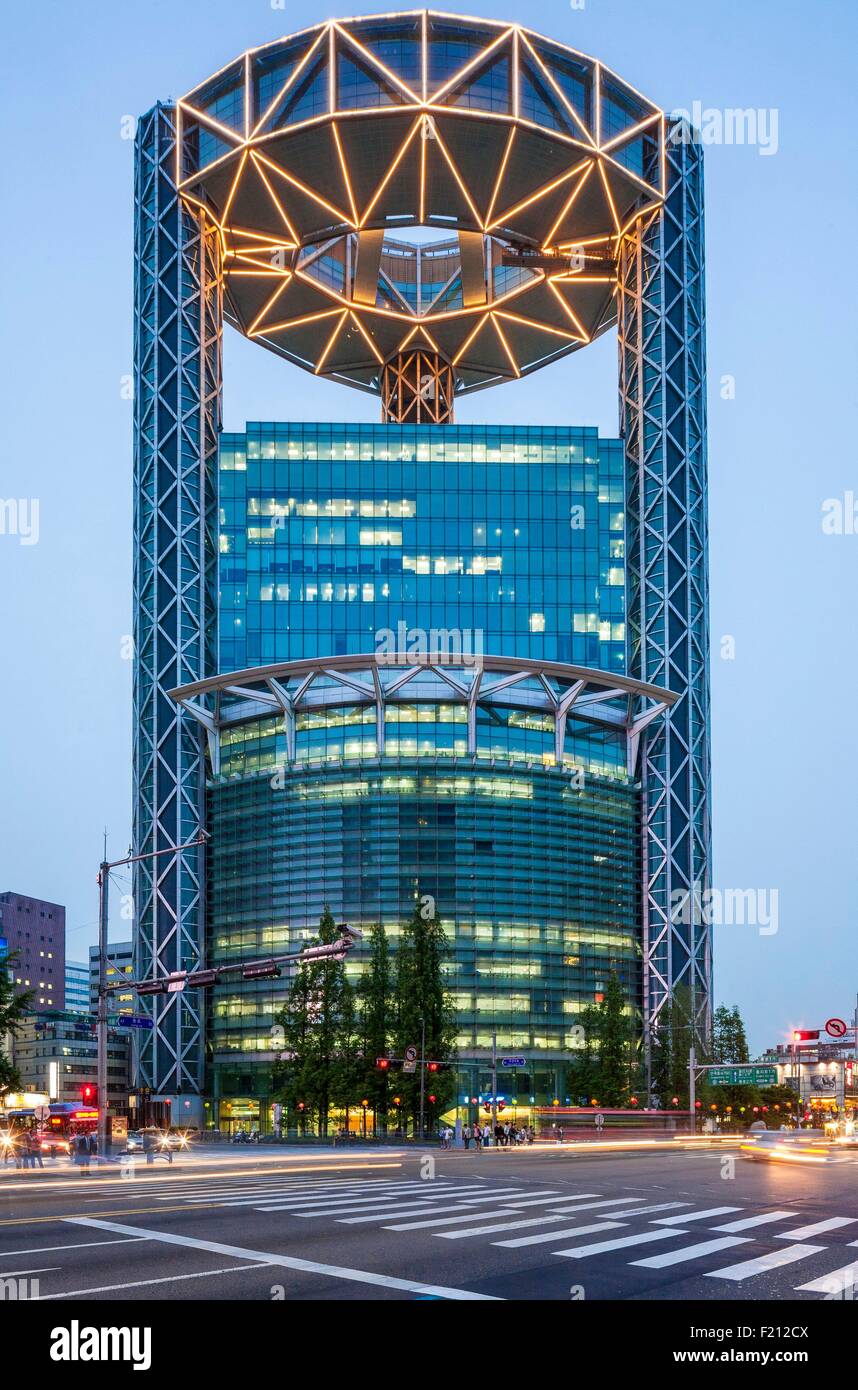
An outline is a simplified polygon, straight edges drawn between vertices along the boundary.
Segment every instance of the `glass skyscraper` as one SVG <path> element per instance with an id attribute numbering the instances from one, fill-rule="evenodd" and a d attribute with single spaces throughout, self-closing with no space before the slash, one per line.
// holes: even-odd
<path id="1" fill-rule="evenodd" d="M 516 27 L 418 13 L 317 29 L 250 53 L 177 104 L 155 106 L 138 127 L 136 192 L 135 847 L 141 854 L 184 845 L 205 825 L 208 844 L 181 851 L 163 874 L 144 859 L 138 873 L 135 972 L 146 976 L 280 954 L 313 936 L 323 909 L 364 930 L 379 921 L 393 939 L 420 895 L 431 895 L 452 945 L 446 972 L 456 1011 L 461 1095 L 485 1093 L 491 1042 L 527 1058 L 515 1084 L 520 1102 L 564 1103 L 577 1017 L 618 973 L 645 1056 L 665 1002 L 682 985 L 702 1034 L 708 1028 L 712 960 L 707 929 L 672 919 L 676 894 L 709 883 L 708 633 L 702 187 L 700 150 L 688 133 L 599 65 Z M 270 1124 L 272 1028 L 286 985 L 246 981 L 154 999 L 155 1028 L 137 1041 L 136 1084 L 207 1099 L 210 1122 Z M 619 339 L 620 430 L 613 440 L 585 427 L 455 426 L 453 396 L 531 371 L 616 325 Z M 381 396 L 385 424 L 253 423 L 237 434 L 220 429 L 222 319 L 293 362 Z M 438 227 L 438 244 L 408 243 L 407 222 Z"/>

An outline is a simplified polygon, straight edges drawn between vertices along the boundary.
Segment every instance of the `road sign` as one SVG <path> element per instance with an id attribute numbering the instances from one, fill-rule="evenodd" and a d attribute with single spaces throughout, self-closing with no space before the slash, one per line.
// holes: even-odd
<path id="1" fill-rule="evenodd" d="M 710 1084 L 727 1086 L 742 1085 L 768 1086 L 777 1084 L 777 1071 L 775 1067 L 767 1066 L 739 1065 L 711 1068 L 708 1072 L 708 1080 Z"/>
<path id="2" fill-rule="evenodd" d="M 412 1074 L 416 1071 L 417 1050 L 416 1046 L 410 1045 L 405 1048 L 405 1059 L 403 1065 L 403 1073 Z"/>
<path id="3" fill-rule="evenodd" d="M 598 1111 L 594 1116 L 594 1122 L 597 1129 L 601 1131 L 604 1125 L 605 1118 L 603 1114 Z"/>
<path id="4" fill-rule="evenodd" d="M 526 1059 L 523 1057 L 507 1057 L 500 1060 L 502 1067 L 512 1068 L 523 1067 L 526 1065 Z"/>
<path id="5" fill-rule="evenodd" d="M 848 1026 L 846 1022 L 839 1018 L 834 1017 L 828 1020 L 825 1025 L 825 1030 L 831 1037 L 838 1038 L 844 1037 L 848 1030 Z"/>
<path id="6" fill-rule="evenodd" d="M 35 1118 L 39 1121 L 43 1123 L 47 1122 L 50 1117 L 50 1107 L 47 1105 L 37 1105 L 34 1109 Z"/>
<path id="7" fill-rule="evenodd" d="M 117 1027 L 134 1027 L 148 1029 L 153 1029 L 153 1020 L 147 1016 L 121 1015 L 117 1018 Z"/>

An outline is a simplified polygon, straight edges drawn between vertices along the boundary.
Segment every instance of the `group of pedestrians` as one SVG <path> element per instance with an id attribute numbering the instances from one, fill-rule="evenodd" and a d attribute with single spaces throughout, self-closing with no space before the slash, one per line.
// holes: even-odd
<path id="1" fill-rule="evenodd" d="M 4 1146 L 4 1167 L 12 1158 L 16 1168 L 44 1168 L 40 1138 L 33 1131 L 25 1131 L 17 1135 L 12 1135 L 9 1143 Z"/>
<path id="2" fill-rule="evenodd" d="M 509 1122 L 495 1124 L 494 1129 L 487 1123 L 482 1126 L 478 1123 L 464 1125 L 462 1129 L 462 1139 L 465 1150 L 470 1150 L 472 1141 L 476 1150 L 480 1150 L 484 1147 L 489 1148 L 494 1140 L 494 1147 L 510 1147 L 534 1142 L 535 1132 L 531 1126 L 518 1126 Z M 442 1129 L 440 1134 L 441 1148 L 452 1149 L 455 1133 L 449 1126 Z"/>

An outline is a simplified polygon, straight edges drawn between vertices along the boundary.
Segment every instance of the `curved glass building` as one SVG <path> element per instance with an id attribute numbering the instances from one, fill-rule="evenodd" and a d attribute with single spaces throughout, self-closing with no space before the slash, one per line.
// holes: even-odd
<path id="1" fill-rule="evenodd" d="M 672 920 L 676 896 L 709 882 L 708 638 L 702 188 L 699 145 L 605 66 L 517 26 L 421 12 L 326 24 L 245 54 L 175 106 L 156 105 L 138 127 L 136 193 L 135 846 L 138 853 L 181 845 L 203 824 L 211 838 L 155 875 L 144 860 L 137 877 L 137 975 L 283 953 L 314 934 L 326 903 L 337 920 L 396 933 L 420 894 L 433 897 L 453 947 L 447 971 L 459 1026 L 460 1100 L 487 1092 L 491 1043 L 524 1059 L 509 1094 L 524 1104 L 564 1101 L 577 1014 L 599 997 L 611 970 L 621 977 L 644 1049 L 674 986 L 686 985 L 701 1032 L 708 1027 L 712 956 L 706 927 Z M 155 1028 L 138 1043 L 137 1082 L 169 1095 L 206 1097 L 210 1122 L 270 1124 L 272 1025 L 286 985 L 249 981 L 153 999 Z M 454 425 L 455 398 L 532 372 L 617 327 L 621 426 L 613 440 L 584 427 Z M 384 424 L 256 423 L 229 434 L 219 426 L 223 319 L 290 363 L 380 397 Z"/>

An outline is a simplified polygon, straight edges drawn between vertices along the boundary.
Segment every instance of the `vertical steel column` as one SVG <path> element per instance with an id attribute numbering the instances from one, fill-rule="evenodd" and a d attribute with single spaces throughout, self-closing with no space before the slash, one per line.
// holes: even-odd
<path id="1" fill-rule="evenodd" d="M 701 894 L 710 886 L 710 732 L 703 171 L 701 146 L 676 122 L 667 123 L 667 197 L 661 212 L 643 218 L 624 240 L 620 251 L 619 348 L 621 433 L 626 453 L 628 576 L 627 648 L 628 674 L 679 692 L 679 702 L 642 734 L 644 971 L 645 1051 L 661 1011 L 676 989 L 688 1000 L 700 1040 L 708 1035 L 711 1024 L 711 931 L 698 909 Z"/>
<path id="2" fill-rule="evenodd" d="M 222 307 L 220 249 L 215 228 L 181 203 L 176 186 L 175 108 L 159 103 L 138 122 L 135 153 L 134 395 L 134 853 L 165 850 L 193 839 L 204 822 L 205 770 L 200 727 L 165 694 L 177 685 L 213 674 L 216 668 L 217 580 L 217 450 L 220 425 Z M 202 846 L 138 864 L 134 876 L 134 949 L 137 978 L 198 966 L 203 956 L 205 919 Z M 156 1027 L 135 1041 L 135 1083 L 160 1092 L 199 1092 L 203 1084 L 204 1052 L 202 1004 L 194 994 L 176 993 L 147 999 Z"/>

